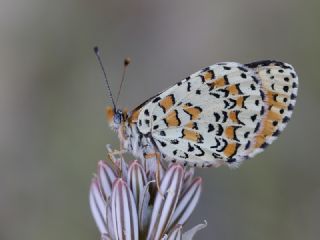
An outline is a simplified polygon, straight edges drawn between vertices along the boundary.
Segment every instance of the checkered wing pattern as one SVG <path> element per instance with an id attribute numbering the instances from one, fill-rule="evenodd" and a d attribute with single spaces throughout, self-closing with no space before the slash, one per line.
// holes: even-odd
<path id="1" fill-rule="evenodd" d="M 193 166 L 202 166 L 219 165 L 224 162 L 231 166 L 236 166 L 243 160 L 251 157 L 260 152 L 268 145 L 275 140 L 286 125 L 291 115 L 297 94 L 298 78 L 291 65 L 275 61 L 261 61 L 248 64 L 241 64 L 232 62 L 218 63 L 195 73 L 153 98 L 140 109 L 137 121 L 137 125 L 140 132 L 151 136 L 160 152 L 172 159 L 186 163 Z"/>

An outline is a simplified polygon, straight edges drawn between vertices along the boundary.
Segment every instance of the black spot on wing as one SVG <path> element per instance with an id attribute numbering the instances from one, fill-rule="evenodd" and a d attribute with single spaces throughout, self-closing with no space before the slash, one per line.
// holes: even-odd
<path id="1" fill-rule="evenodd" d="M 216 122 L 218 122 L 220 118 L 220 115 L 218 113 L 214 112 L 213 114 L 215 118 Z"/>
<path id="2" fill-rule="evenodd" d="M 275 137 L 279 136 L 280 132 L 281 131 L 277 130 L 271 135 Z"/>
<path id="3" fill-rule="evenodd" d="M 297 88 L 297 84 L 298 83 L 294 82 L 293 81 L 292 88 Z"/>
<path id="4" fill-rule="evenodd" d="M 245 150 L 249 149 L 250 145 L 251 145 L 251 141 L 250 140 L 246 143 L 245 148 Z"/>
<path id="5" fill-rule="evenodd" d="M 220 98 L 220 95 L 219 94 L 214 92 L 215 93 L 211 92 L 210 91 L 209 95 L 214 96 L 216 98 Z"/>
<path id="6" fill-rule="evenodd" d="M 241 75 L 240 76 L 245 79 L 247 78 L 247 75 L 245 73 L 241 73 Z"/>
<path id="7" fill-rule="evenodd" d="M 178 156 L 181 158 L 182 158 L 186 159 L 190 157 L 189 156 L 187 153 L 183 152 L 183 155 Z M 186 163 L 187 165 L 187 162 Z"/>
<path id="8" fill-rule="evenodd" d="M 199 146 L 195 144 L 194 146 L 201 152 L 194 155 L 200 157 L 205 155 L 205 153 L 200 146 Z"/>
<path id="9" fill-rule="evenodd" d="M 254 123 L 257 117 L 257 114 L 255 114 L 251 116 L 251 119 Z"/>
<path id="10" fill-rule="evenodd" d="M 289 117 L 285 116 L 282 121 L 283 123 L 287 123 L 290 119 Z"/>
<path id="11" fill-rule="evenodd" d="M 228 115 L 226 111 L 222 111 L 223 117 L 222 123 L 223 122 L 224 123 L 227 121 L 228 117 Z"/>
<path id="12" fill-rule="evenodd" d="M 260 122 L 258 122 L 254 130 L 254 134 L 255 133 L 259 130 L 260 126 Z"/>
<path id="13" fill-rule="evenodd" d="M 194 151 L 194 147 L 189 143 L 188 144 L 188 152 L 190 152 Z"/>
<path id="14" fill-rule="evenodd" d="M 237 103 L 237 101 L 233 99 L 230 98 L 230 100 L 229 98 L 230 104 L 228 104 L 228 109 L 231 109 L 235 107 Z M 243 102 L 244 104 L 245 100 L 245 98 Z"/>
<path id="15" fill-rule="evenodd" d="M 214 127 L 213 124 L 209 123 L 208 126 L 208 132 L 210 132 L 214 131 Z"/>
<path id="16" fill-rule="evenodd" d="M 217 144 L 209 147 L 213 149 L 215 148 L 218 148 L 219 147 L 221 143 L 220 143 L 219 139 L 215 138 L 216 143 Z"/>
<path id="17" fill-rule="evenodd" d="M 228 158 L 227 162 L 229 163 L 233 163 L 237 161 L 236 158 Z"/>
<path id="18" fill-rule="evenodd" d="M 240 83 L 239 83 L 235 85 L 240 95 L 244 94 L 243 93 L 240 88 Z"/>
<path id="19" fill-rule="evenodd" d="M 248 72 L 248 69 L 240 66 L 238 66 L 238 69 L 245 72 Z"/>
<path id="20" fill-rule="evenodd" d="M 166 147 L 168 145 L 164 142 L 159 140 L 157 140 L 160 144 L 162 147 Z"/>
<path id="21" fill-rule="evenodd" d="M 221 136 L 224 130 L 222 126 L 223 125 L 217 124 L 218 127 L 217 136 Z"/>
<path id="22" fill-rule="evenodd" d="M 187 84 L 187 91 L 190 92 L 191 90 L 191 83 L 189 81 Z"/>
<path id="23" fill-rule="evenodd" d="M 253 81 L 257 84 L 259 83 L 259 80 L 254 76 L 252 76 Z"/>
<path id="24" fill-rule="evenodd" d="M 229 84 L 229 80 L 227 75 L 224 75 L 225 85 L 228 85 Z"/>
<path id="25" fill-rule="evenodd" d="M 161 98 L 159 96 L 155 98 L 152 100 L 152 103 L 154 103 L 158 102 Z"/>
<path id="26" fill-rule="evenodd" d="M 180 143 L 179 142 L 177 139 L 172 139 L 174 140 L 170 140 L 170 143 L 175 145 Z"/>

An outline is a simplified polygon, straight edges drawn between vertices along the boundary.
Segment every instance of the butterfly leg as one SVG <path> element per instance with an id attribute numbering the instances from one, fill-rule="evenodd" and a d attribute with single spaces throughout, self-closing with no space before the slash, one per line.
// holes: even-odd
<path id="1" fill-rule="evenodd" d="M 123 157 L 122 155 L 128 151 L 122 150 L 111 150 L 110 152 L 109 150 L 107 154 L 109 158 L 113 163 L 117 161 L 117 157 L 120 156 L 122 159 Z"/>
<path id="2" fill-rule="evenodd" d="M 161 156 L 159 152 L 152 152 L 154 153 L 149 153 L 144 155 L 145 160 L 151 159 L 152 158 L 156 158 L 157 164 L 155 171 L 156 183 L 156 184 L 158 191 L 163 198 L 164 196 L 165 195 L 161 192 L 160 185 L 161 165 Z"/>
<path id="3" fill-rule="evenodd" d="M 107 151 L 107 156 L 112 163 L 113 163 L 115 167 L 119 172 L 121 176 L 122 174 L 122 168 L 123 158 L 123 154 L 126 153 L 126 150 L 122 149 L 123 150 L 118 150 L 112 149 L 110 144 L 108 144 L 106 145 Z"/>

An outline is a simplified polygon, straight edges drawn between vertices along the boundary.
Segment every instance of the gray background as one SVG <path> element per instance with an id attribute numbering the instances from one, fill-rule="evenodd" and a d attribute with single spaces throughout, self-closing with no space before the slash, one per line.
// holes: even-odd
<path id="1" fill-rule="evenodd" d="M 89 1 L 79 0 L 0 0 L 0 214 L 0 240 L 15 239 L 98 239 L 98 231 L 95 226 L 88 207 L 88 189 L 97 161 L 105 156 L 105 143 L 111 143 L 117 147 L 117 137 L 107 126 L 104 116 L 104 107 L 111 102 L 106 97 L 101 72 L 92 52 L 92 47 L 97 44 L 101 47 L 114 93 L 118 90 L 123 58 L 128 55 L 133 59 L 121 97 L 120 104 L 131 109 L 153 95 L 203 67 L 222 61 L 236 61 L 244 63 L 264 59 L 276 59 L 289 62 L 295 66 L 300 78 L 300 93 L 292 121 L 279 139 L 262 154 L 244 164 L 237 171 L 225 168 L 198 170 L 197 174 L 204 178 L 204 189 L 200 203 L 188 225 L 192 226 L 207 219 L 209 226 L 198 235 L 196 239 L 292 239 L 319 239 L 319 208 L 320 196 L 319 171 L 320 164 L 319 149 L 320 86 L 319 82 L 320 28 L 319 1 L 279 0 L 260 1 L 254 0 L 215 1 L 205 0 L 164 0 L 160 1 L 140 0 Z"/>

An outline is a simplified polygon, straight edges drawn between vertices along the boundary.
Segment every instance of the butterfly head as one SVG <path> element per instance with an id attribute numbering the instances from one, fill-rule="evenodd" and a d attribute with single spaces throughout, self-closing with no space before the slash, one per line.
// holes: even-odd
<path id="1" fill-rule="evenodd" d="M 106 110 L 106 117 L 109 124 L 112 129 L 116 131 L 121 127 L 127 118 L 127 110 L 116 109 L 112 107 L 107 107 Z"/>

